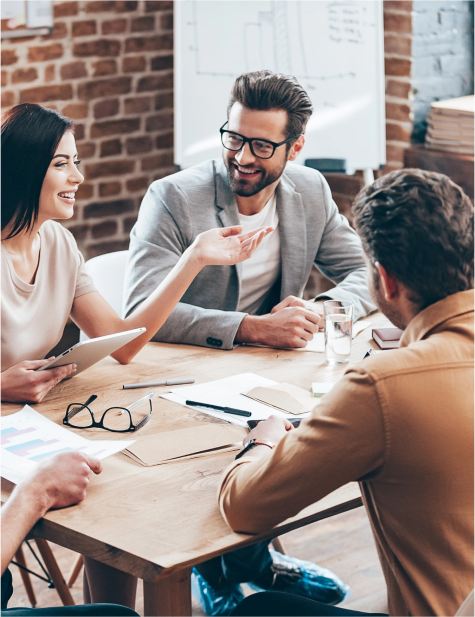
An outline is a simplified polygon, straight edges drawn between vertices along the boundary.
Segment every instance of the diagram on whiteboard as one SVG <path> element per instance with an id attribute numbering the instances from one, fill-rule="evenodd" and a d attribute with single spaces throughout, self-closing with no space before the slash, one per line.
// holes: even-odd
<path id="1" fill-rule="evenodd" d="M 307 130 L 307 142 L 304 152 L 304 158 L 324 157 L 345 158 L 354 168 L 377 167 L 384 159 L 381 134 L 384 94 L 384 79 L 381 54 L 382 48 L 381 3 L 377 1 L 337 0 L 332 2 L 304 0 L 247 1 L 243 0 L 183 0 L 177 3 L 176 70 L 177 117 L 176 122 L 176 147 L 177 163 L 187 166 L 218 155 L 220 147 L 216 128 L 224 122 L 226 105 L 233 82 L 242 73 L 266 69 L 296 77 L 311 97 L 315 110 Z M 348 144 L 349 125 L 357 123 L 366 133 L 356 131 L 353 145 Z M 194 109 L 188 110 L 190 100 Z"/>

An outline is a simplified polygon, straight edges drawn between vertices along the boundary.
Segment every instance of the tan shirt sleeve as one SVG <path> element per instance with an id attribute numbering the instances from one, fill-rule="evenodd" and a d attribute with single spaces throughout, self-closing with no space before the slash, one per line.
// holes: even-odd
<path id="1" fill-rule="evenodd" d="M 377 474 L 383 465 L 386 449 L 385 426 L 376 388 L 373 378 L 360 368 L 348 370 L 336 387 L 324 397 L 311 416 L 304 421 L 297 430 L 290 431 L 274 450 L 259 458 L 247 458 L 236 461 L 226 470 L 219 491 L 219 504 L 224 518 L 234 531 L 257 533 L 271 528 L 350 481 L 360 480 L 371 474 Z"/>
<path id="2" fill-rule="evenodd" d="M 74 297 L 75 298 L 90 292 L 96 291 L 93 281 L 90 275 L 86 271 L 84 259 L 82 253 L 78 250 L 77 252 L 78 264 L 76 280 L 76 285 Z"/>

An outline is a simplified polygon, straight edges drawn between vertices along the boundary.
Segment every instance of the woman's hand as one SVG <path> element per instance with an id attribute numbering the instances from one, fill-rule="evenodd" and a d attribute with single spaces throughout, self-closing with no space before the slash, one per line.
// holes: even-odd
<path id="1" fill-rule="evenodd" d="M 40 403 L 48 392 L 63 379 L 74 373 L 77 369 L 76 365 L 72 364 L 42 371 L 35 370 L 48 363 L 52 358 L 36 361 L 24 361 L 8 369 L 1 374 L 1 400 L 5 402 L 34 403 Z"/>
<path id="2" fill-rule="evenodd" d="M 212 229 L 198 235 L 190 248 L 199 260 L 200 265 L 204 266 L 209 265 L 234 265 L 249 258 L 267 234 L 273 231 L 273 227 L 265 227 L 259 228 L 245 234 L 241 234 L 242 228 L 240 225 L 231 227 Z"/>

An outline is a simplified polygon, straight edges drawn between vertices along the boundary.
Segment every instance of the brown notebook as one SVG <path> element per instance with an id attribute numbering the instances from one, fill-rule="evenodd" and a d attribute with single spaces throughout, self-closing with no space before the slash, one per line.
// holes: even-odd
<path id="1" fill-rule="evenodd" d="M 373 339 L 378 345 L 381 349 L 386 350 L 391 349 L 395 349 L 399 347 L 399 341 L 404 331 L 398 328 L 393 327 L 391 328 L 385 328 L 373 329 L 372 334 Z"/>

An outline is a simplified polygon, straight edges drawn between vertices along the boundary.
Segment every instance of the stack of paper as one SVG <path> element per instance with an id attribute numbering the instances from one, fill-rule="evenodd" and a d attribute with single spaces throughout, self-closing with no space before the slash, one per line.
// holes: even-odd
<path id="1" fill-rule="evenodd" d="M 474 155 L 474 109 L 475 97 L 471 95 L 432 103 L 427 119 L 428 126 L 426 136 L 426 148 Z"/>
<path id="2" fill-rule="evenodd" d="M 60 452 L 71 450 L 78 450 L 99 459 L 103 459 L 133 444 L 132 440 L 122 441 L 98 440 L 92 441 L 84 438 L 52 422 L 27 405 L 21 411 L 1 418 L 1 476 L 14 483 L 18 483 L 43 460 Z"/>
<path id="3" fill-rule="evenodd" d="M 275 386 L 279 386 L 278 382 L 260 376 L 252 373 L 245 373 L 193 386 L 172 389 L 170 393 L 161 395 L 161 397 L 210 415 L 240 426 L 247 426 L 247 420 L 263 420 L 274 414 L 292 418 L 294 414 L 246 396 L 253 388 L 271 388 Z M 224 407 L 228 407 L 251 412 L 251 416 L 247 418 L 210 409 L 200 406 L 186 405 L 186 400 L 190 400 Z"/>
<path id="4" fill-rule="evenodd" d="M 201 456 L 238 449 L 242 446 L 242 441 L 248 432 L 244 428 L 235 426 L 209 423 L 209 425 L 163 432 L 140 438 L 132 445 L 122 452 L 143 466 L 151 466 L 194 458 Z"/>

